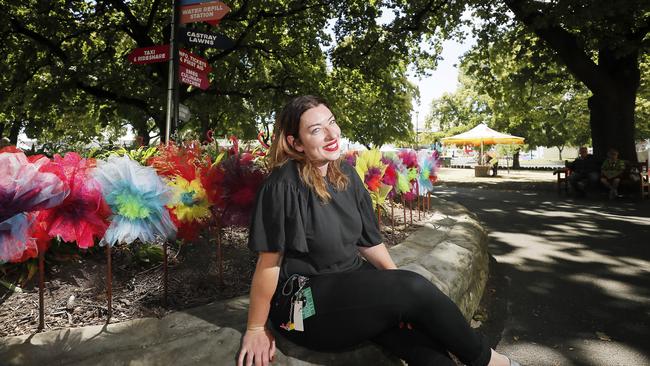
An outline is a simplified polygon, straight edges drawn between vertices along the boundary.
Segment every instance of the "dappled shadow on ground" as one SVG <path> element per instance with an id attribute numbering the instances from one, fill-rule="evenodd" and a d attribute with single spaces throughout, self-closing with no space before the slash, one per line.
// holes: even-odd
<path id="1" fill-rule="evenodd" d="M 493 297 L 490 307 L 491 319 L 485 327 L 491 342 L 507 349 L 534 365 L 625 365 L 648 364 L 650 343 L 647 331 L 650 321 L 650 202 L 629 200 L 610 201 L 595 199 L 577 201 L 547 191 L 523 190 L 509 192 L 490 188 L 438 187 L 437 196 L 462 204 L 478 215 L 490 232 L 490 251 L 498 262 L 492 263 L 491 278 L 485 293 Z"/>

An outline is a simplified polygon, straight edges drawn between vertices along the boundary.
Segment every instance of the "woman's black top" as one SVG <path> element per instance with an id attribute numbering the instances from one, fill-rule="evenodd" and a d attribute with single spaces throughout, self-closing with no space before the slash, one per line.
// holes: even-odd
<path id="1" fill-rule="evenodd" d="M 337 191 L 328 183 L 328 190 L 332 198 L 328 203 L 323 203 L 314 192 L 303 183 L 299 175 L 297 162 L 290 160 L 273 170 L 258 192 L 251 222 L 248 245 L 251 250 L 261 252 L 283 252 L 283 258 L 280 274 L 280 281 L 284 281 L 294 273 L 309 277 L 320 274 L 352 271 L 361 268 L 362 260 L 358 254 L 357 246 L 369 247 L 382 243 L 382 238 L 371 199 L 356 171 L 347 162 L 341 162 L 341 168 L 350 180 L 346 190 Z"/>

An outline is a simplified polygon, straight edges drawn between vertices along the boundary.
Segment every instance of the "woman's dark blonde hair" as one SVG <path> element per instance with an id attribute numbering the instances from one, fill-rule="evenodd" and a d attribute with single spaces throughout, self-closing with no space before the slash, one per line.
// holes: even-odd
<path id="1" fill-rule="evenodd" d="M 277 118 L 274 128 L 274 134 L 269 153 L 270 168 L 273 169 L 282 165 L 290 159 L 296 160 L 300 168 L 299 174 L 303 182 L 324 202 L 328 202 L 331 198 L 325 180 L 317 166 L 307 159 L 304 153 L 298 152 L 287 141 L 287 136 L 293 136 L 295 140 L 300 140 L 299 134 L 300 120 L 303 113 L 312 108 L 322 105 L 329 107 L 324 99 L 310 95 L 296 97 L 287 103 Z M 329 163 L 326 176 L 329 181 L 338 192 L 347 188 L 349 181 L 346 175 L 342 172 L 340 164 L 341 159 Z"/>

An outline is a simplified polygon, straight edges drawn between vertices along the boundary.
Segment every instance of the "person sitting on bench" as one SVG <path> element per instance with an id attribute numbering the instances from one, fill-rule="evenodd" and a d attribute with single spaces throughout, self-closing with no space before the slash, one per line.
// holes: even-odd
<path id="1" fill-rule="evenodd" d="M 615 148 L 610 148 L 607 154 L 608 158 L 603 163 L 601 169 L 601 182 L 610 190 L 609 197 L 611 199 L 618 197 L 618 187 L 625 169 L 625 162 L 618 159 L 618 152 Z"/>
<path id="2" fill-rule="evenodd" d="M 567 167 L 572 171 L 568 178 L 573 191 L 575 195 L 580 197 L 584 196 L 586 187 L 594 185 L 598 183 L 600 174 L 598 164 L 595 157 L 588 153 L 588 149 L 583 146 L 579 148 L 579 156 L 574 161 L 567 164 Z"/>

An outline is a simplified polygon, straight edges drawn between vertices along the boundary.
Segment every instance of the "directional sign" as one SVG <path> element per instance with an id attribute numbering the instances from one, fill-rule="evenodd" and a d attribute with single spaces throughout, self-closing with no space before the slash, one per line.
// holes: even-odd
<path id="1" fill-rule="evenodd" d="M 224 17 L 230 10 L 230 9 L 227 5 L 220 1 L 213 1 L 209 2 L 191 5 L 181 6 L 180 24 L 198 22 L 217 21 Z"/>
<path id="2" fill-rule="evenodd" d="M 170 57 L 169 45 L 158 45 L 149 47 L 139 48 L 132 51 L 128 56 L 129 61 L 135 64 L 145 64 L 168 61 Z"/>
<path id="3" fill-rule="evenodd" d="M 188 68 L 183 65 L 179 65 L 180 79 L 181 82 L 197 87 L 201 89 L 205 90 L 210 86 L 209 81 L 206 73 L 204 73 Z"/>
<path id="4" fill-rule="evenodd" d="M 179 48 L 179 58 L 180 64 L 200 72 L 205 73 L 209 73 L 212 69 L 206 60 L 188 51 Z"/>
<path id="5" fill-rule="evenodd" d="M 202 32 L 186 29 L 181 31 L 181 37 L 185 43 L 207 47 L 211 47 L 225 49 L 234 47 L 234 42 L 229 38 L 225 36 L 220 34 Z"/>
<path id="6" fill-rule="evenodd" d="M 215 0 L 181 0 L 180 3 L 182 5 L 186 5 L 202 3 L 214 1 Z"/>
<path id="7" fill-rule="evenodd" d="M 179 119 L 182 121 L 187 122 L 191 117 L 191 113 L 188 107 L 182 104 L 180 104 L 178 105 L 179 111 L 178 109 L 179 115 Z"/>

